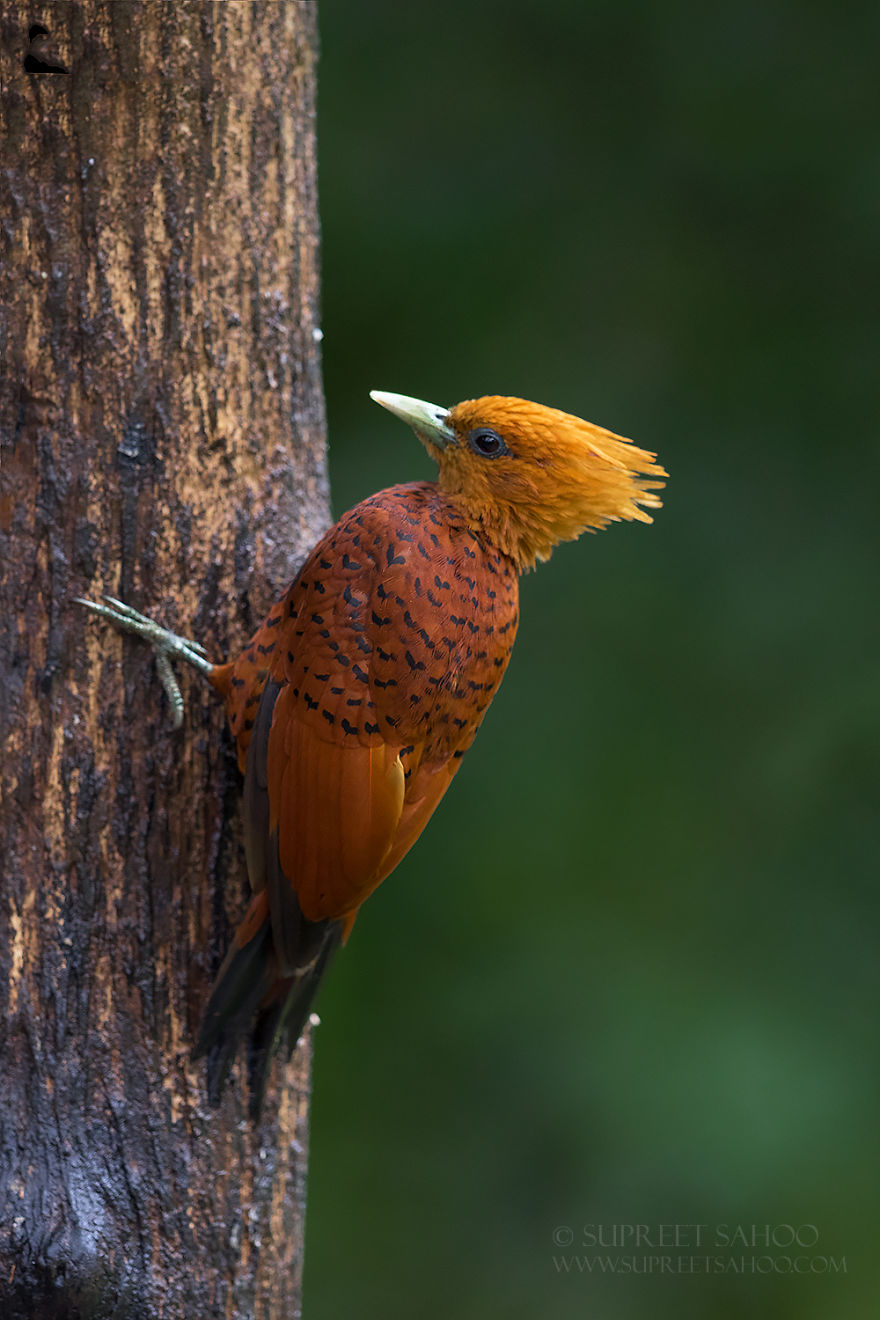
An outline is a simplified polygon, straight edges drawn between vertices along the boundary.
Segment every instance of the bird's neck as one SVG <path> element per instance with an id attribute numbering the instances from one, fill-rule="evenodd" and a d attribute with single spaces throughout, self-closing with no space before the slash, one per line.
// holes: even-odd
<path id="1" fill-rule="evenodd" d="M 546 560 L 559 539 L 541 519 L 540 512 L 498 502 L 476 501 L 460 493 L 445 491 L 446 497 L 470 528 L 483 540 L 512 561 L 520 574 L 534 567 L 538 561 Z"/>

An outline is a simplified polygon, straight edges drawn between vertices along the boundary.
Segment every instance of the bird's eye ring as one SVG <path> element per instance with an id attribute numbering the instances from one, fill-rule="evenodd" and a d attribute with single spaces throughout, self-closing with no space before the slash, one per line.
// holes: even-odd
<path id="1" fill-rule="evenodd" d="M 503 438 L 494 431 L 486 427 L 480 427 L 471 431 L 468 436 L 468 442 L 472 450 L 482 457 L 495 458 L 510 452 Z"/>

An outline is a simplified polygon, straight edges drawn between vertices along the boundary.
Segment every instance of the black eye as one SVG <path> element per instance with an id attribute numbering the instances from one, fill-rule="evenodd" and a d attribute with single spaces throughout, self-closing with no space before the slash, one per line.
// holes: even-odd
<path id="1" fill-rule="evenodd" d="M 470 432 L 468 436 L 468 442 L 471 448 L 480 456 L 492 458 L 506 454 L 510 452 L 505 442 L 501 436 L 489 428 L 481 427 Z"/>

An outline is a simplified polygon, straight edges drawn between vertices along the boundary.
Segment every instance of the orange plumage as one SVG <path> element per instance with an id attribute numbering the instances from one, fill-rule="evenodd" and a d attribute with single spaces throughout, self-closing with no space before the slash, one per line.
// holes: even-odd
<path id="1" fill-rule="evenodd" d="M 328 959 L 350 932 L 360 905 L 414 845 L 458 769 L 505 671 L 518 623 L 518 574 L 549 556 L 554 545 L 621 518 L 650 522 L 666 474 L 651 454 L 574 416 L 519 399 L 493 396 L 460 403 L 449 411 L 398 395 L 373 396 L 413 427 L 439 465 L 438 480 L 391 487 L 355 506 L 326 534 L 238 658 L 221 666 L 200 665 L 225 699 L 244 778 L 243 808 L 248 867 L 254 896 L 218 976 L 196 1049 L 211 1052 L 212 1090 L 217 1093 L 238 1039 L 257 1016 L 257 1056 L 263 1071 L 278 1039 L 295 1047 Z"/>

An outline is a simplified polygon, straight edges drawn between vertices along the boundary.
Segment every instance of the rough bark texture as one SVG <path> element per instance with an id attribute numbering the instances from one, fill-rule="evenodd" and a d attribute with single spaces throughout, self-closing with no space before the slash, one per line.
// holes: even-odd
<path id="1" fill-rule="evenodd" d="M 246 891 L 236 816 L 238 785 L 222 710 L 198 676 L 182 675 L 188 715 L 176 734 L 148 649 L 87 616 L 71 599 L 107 590 L 204 643 L 218 660 L 239 645 L 327 521 L 322 400 L 318 356 L 314 109 L 316 37 L 313 4 L 139 0 L 0 1 L 2 317 L 0 621 L 3 671 L 2 852 L 0 955 L 3 1036 L 0 1111 L 0 1316 L 291 1317 L 299 1314 L 309 1053 L 303 1046 L 285 1074 L 281 1064 L 259 1129 L 247 1122 L 245 1080 L 239 1068 L 216 1111 L 206 1106 L 203 1066 L 187 1056 L 213 977 Z M 32 72 L 36 40 L 40 61 L 62 65 L 67 73 Z"/>

